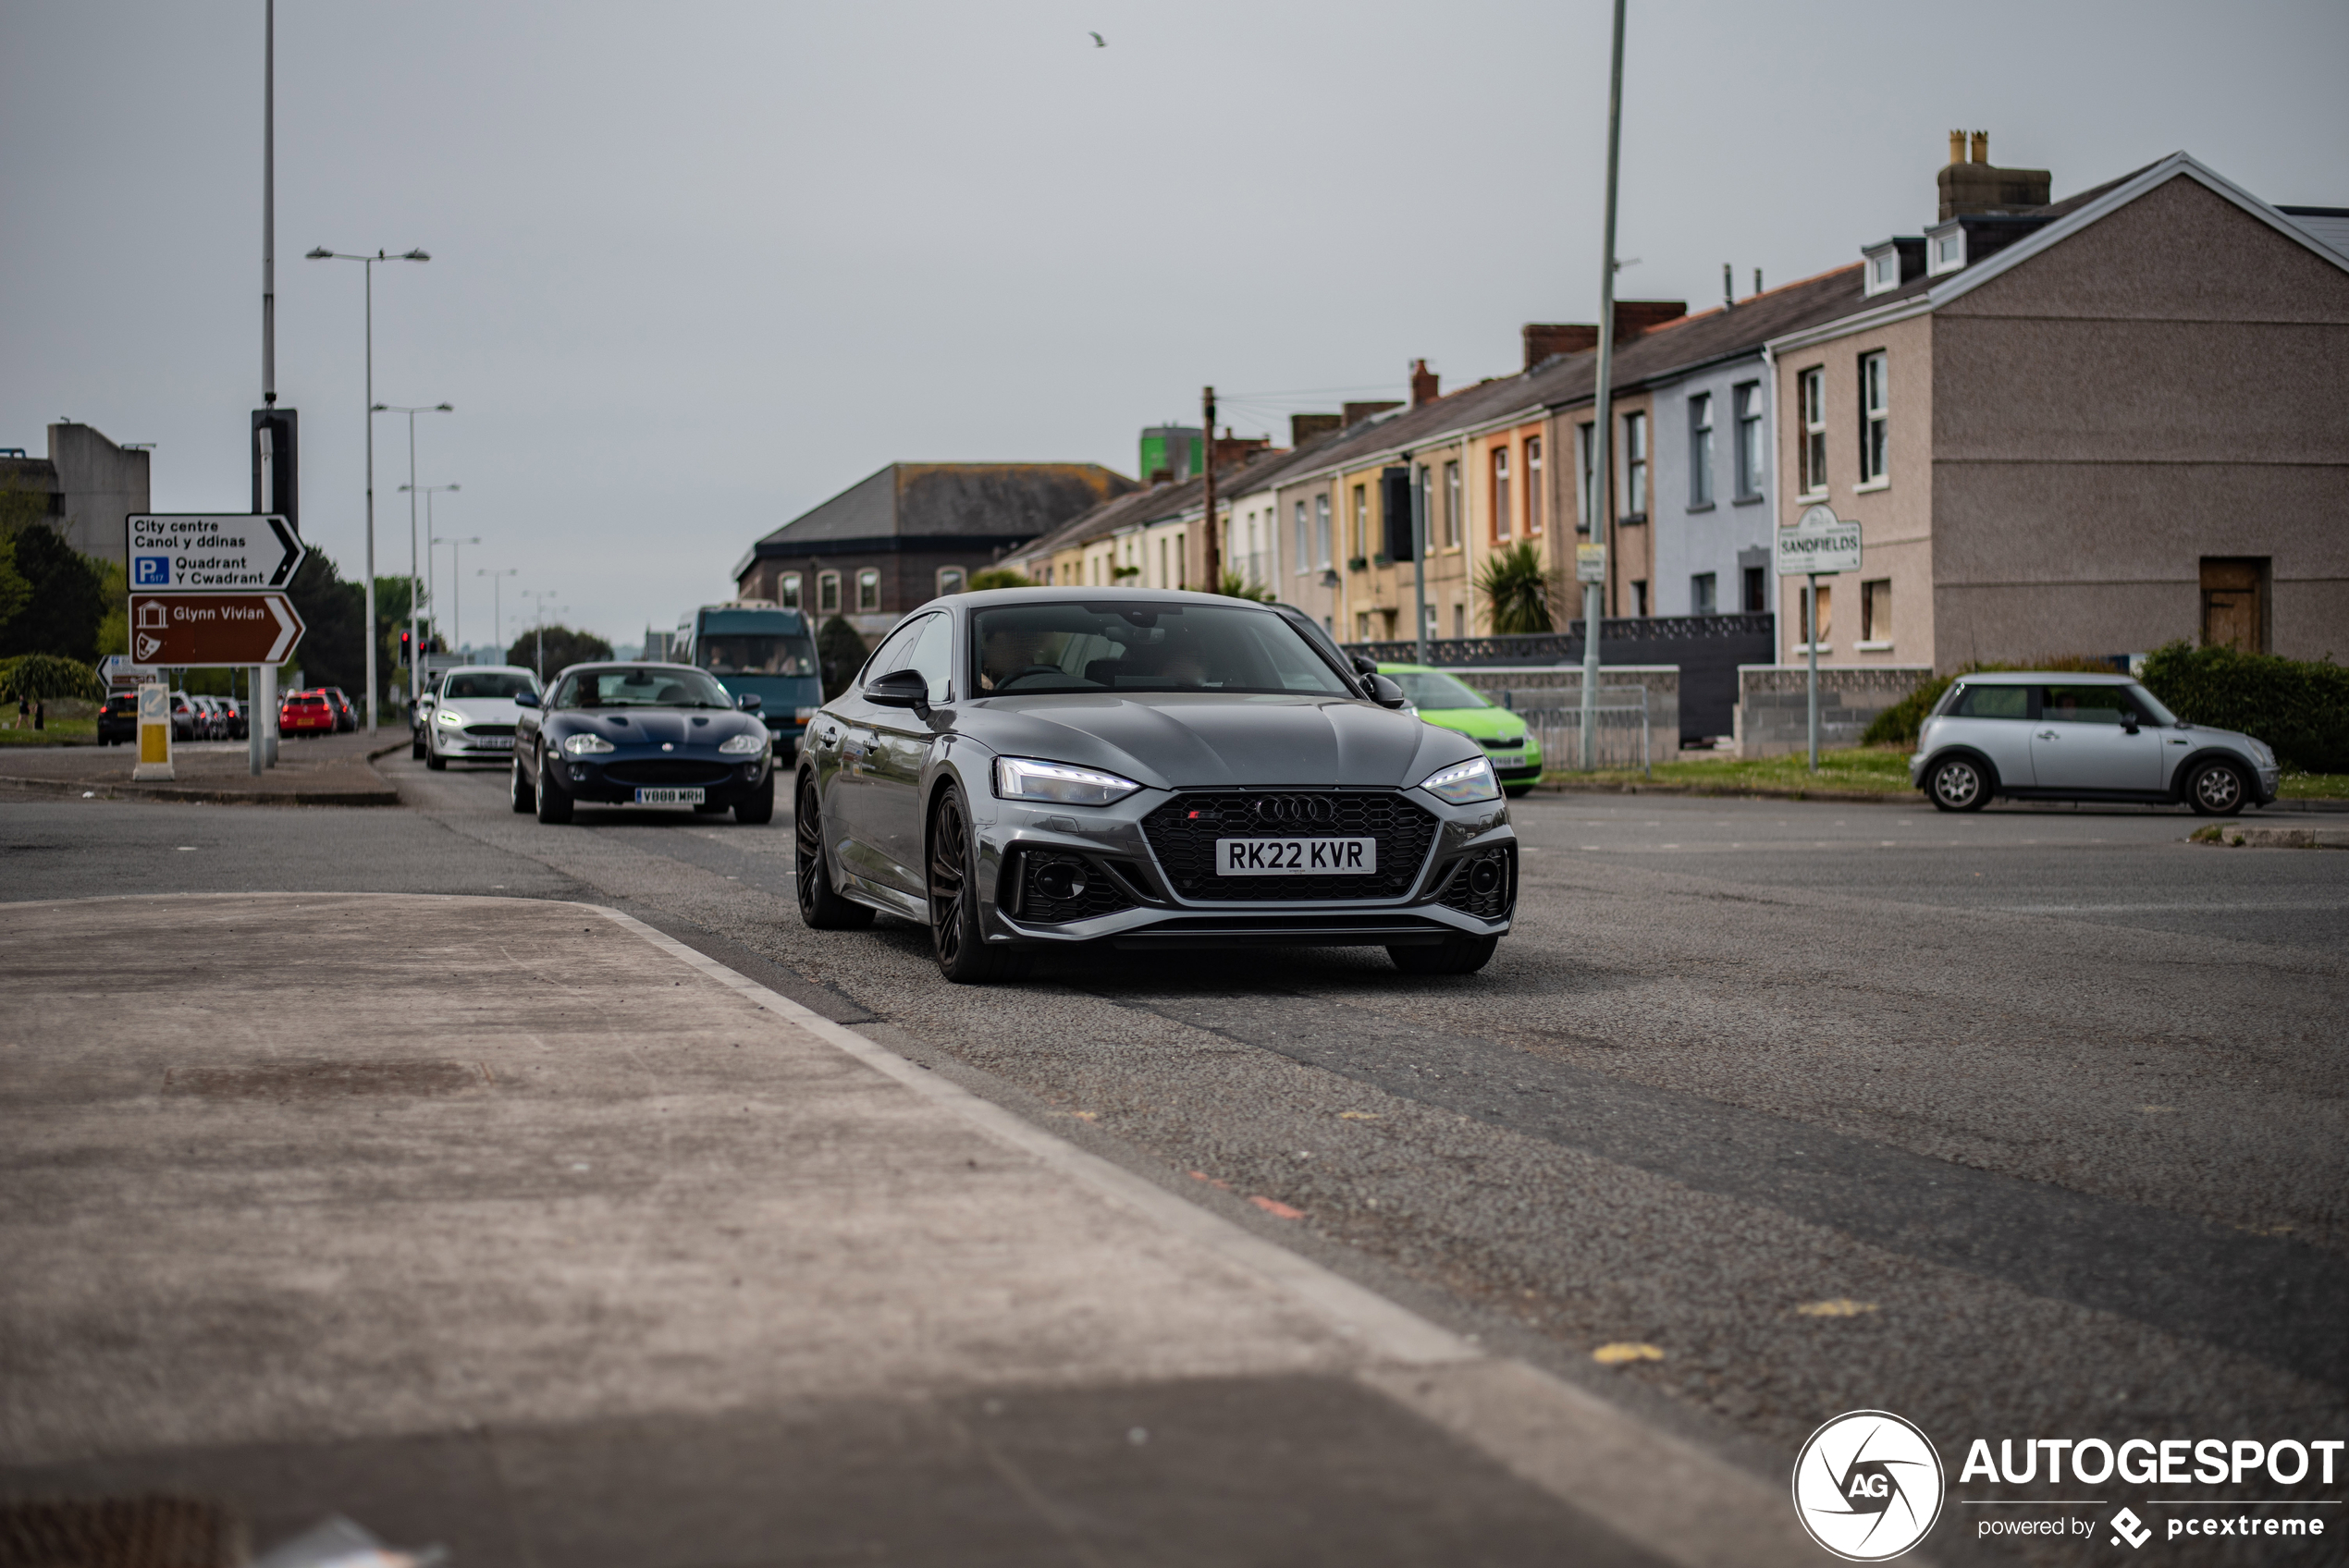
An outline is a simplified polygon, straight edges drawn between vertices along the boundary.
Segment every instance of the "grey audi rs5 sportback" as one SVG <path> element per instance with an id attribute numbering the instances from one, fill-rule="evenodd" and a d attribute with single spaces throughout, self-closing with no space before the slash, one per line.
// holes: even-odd
<path id="1" fill-rule="evenodd" d="M 941 971 L 959 983 L 1018 976 L 1048 947 L 1096 942 L 1126 948 L 1380 945 L 1409 974 L 1463 974 L 1483 967 L 1510 924 L 1517 889 L 1517 845 L 1500 788 L 1477 741 L 1418 720 L 1385 677 L 1347 667 L 1332 642 L 1277 607 L 1193 592 L 1076 588 L 982 591 L 939 599 L 906 617 L 809 726 L 795 782 L 797 898 L 803 919 L 818 929 L 866 925 L 877 910 L 929 925 Z"/>

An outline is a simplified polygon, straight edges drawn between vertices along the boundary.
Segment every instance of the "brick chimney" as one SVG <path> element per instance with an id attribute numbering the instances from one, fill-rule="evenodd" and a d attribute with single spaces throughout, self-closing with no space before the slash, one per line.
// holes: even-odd
<path id="1" fill-rule="evenodd" d="M 1330 413 L 1295 413 L 1290 416 L 1292 447 L 1300 447 L 1324 435 L 1339 430 L 1346 423 L 1342 415 Z"/>
<path id="2" fill-rule="evenodd" d="M 1347 428 L 1387 411 L 1403 406 L 1399 400 L 1348 402 L 1342 405 L 1343 410 L 1341 428 Z"/>
<path id="3" fill-rule="evenodd" d="M 1415 409 L 1437 400 L 1440 395 L 1440 379 L 1437 374 L 1428 370 L 1424 358 L 1413 361 L 1410 376 L 1411 404 Z"/>
<path id="4" fill-rule="evenodd" d="M 1595 324 L 1551 324 L 1527 323 L 1522 328 L 1524 369 L 1531 371 L 1550 358 L 1593 350 L 1596 347 L 1598 333 Z"/>
<path id="5" fill-rule="evenodd" d="M 1212 441 L 1212 459 L 1218 472 L 1246 463 L 1259 454 L 1271 449 L 1271 437 L 1235 438 L 1227 425 L 1223 435 Z"/>
<path id="6" fill-rule="evenodd" d="M 2051 172 L 2042 169 L 2000 168 L 1990 165 L 1987 131 L 1949 131 L 1950 161 L 1937 172 L 1938 222 L 1967 215 L 2006 216 L 2024 214 L 2050 203 Z"/>
<path id="7" fill-rule="evenodd" d="M 1685 316 L 1687 312 L 1686 301 L 1642 300 L 1617 300 L 1615 308 L 1615 332 L 1618 344 L 1649 330 Z"/>

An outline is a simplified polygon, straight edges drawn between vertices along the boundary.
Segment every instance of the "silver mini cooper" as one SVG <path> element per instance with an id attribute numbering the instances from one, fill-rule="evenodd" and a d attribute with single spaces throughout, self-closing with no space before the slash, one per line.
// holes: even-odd
<path id="1" fill-rule="evenodd" d="M 2257 738 L 2183 723 L 2129 676 L 2072 673 L 1999 672 L 1970 674 L 1952 683 L 1924 724 L 1911 768 L 1912 781 L 1943 811 L 1976 811 L 1993 797 L 2190 805 L 2201 815 L 2232 815 L 2247 803 L 2264 805 L 2275 798 L 2281 771 L 2273 751 Z"/>

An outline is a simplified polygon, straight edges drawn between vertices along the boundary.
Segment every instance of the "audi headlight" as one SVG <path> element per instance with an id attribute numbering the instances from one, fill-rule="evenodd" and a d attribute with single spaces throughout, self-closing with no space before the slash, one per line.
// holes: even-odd
<path id="1" fill-rule="evenodd" d="M 567 754 L 573 757 L 611 753 L 617 750 L 615 745 L 602 737 L 591 732 L 580 732 L 567 737 L 561 743 L 561 749 Z"/>
<path id="2" fill-rule="evenodd" d="M 720 742 L 718 749 L 722 755 L 750 755 L 756 754 L 768 749 L 769 740 L 764 733 L 744 733 L 732 736 Z"/>
<path id="3" fill-rule="evenodd" d="M 1449 803 L 1465 804 L 1500 799 L 1501 792 L 1488 760 L 1480 756 L 1468 762 L 1447 767 L 1424 779 L 1420 787 Z"/>
<path id="4" fill-rule="evenodd" d="M 446 708 L 441 708 L 436 711 L 436 721 L 440 724 L 454 727 L 461 727 L 466 721 L 465 717 L 457 711 Z"/>
<path id="5" fill-rule="evenodd" d="M 1121 776 L 1071 765 L 1015 757 L 997 757 L 993 766 L 993 789 L 999 798 L 1065 804 L 1106 805 L 1138 790 L 1144 786 Z"/>

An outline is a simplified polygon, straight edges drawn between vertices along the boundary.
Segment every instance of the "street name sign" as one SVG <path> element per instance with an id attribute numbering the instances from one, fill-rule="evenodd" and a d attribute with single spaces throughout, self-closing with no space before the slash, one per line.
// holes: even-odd
<path id="1" fill-rule="evenodd" d="M 134 592 L 245 594 L 287 588 L 307 550 L 290 524 L 281 516 L 249 514 L 130 514 L 127 519 L 129 588 Z"/>
<path id="2" fill-rule="evenodd" d="M 288 595 L 277 592 L 234 594 L 207 592 L 148 594 L 133 589 L 129 598 L 130 637 L 134 657 L 142 665 L 199 668 L 275 665 L 284 662 L 305 630 Z"/>
<path id="3" fill-rule="evenodd" d="M 1775 555 L 1777 576 L 1835 575 L 1862 570 L 1861 525 L 1856 521 L 1838 520 L 1829 507 L 1816 504 L 1806 508 L 1791 526 L 1781 526 L 1777 532 Z"/>

